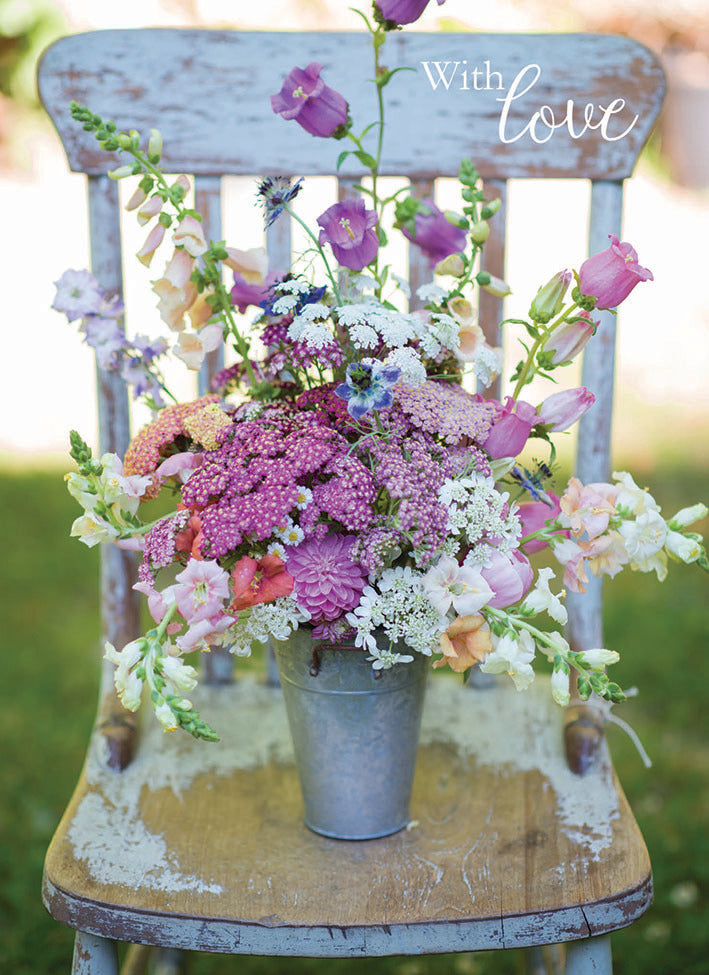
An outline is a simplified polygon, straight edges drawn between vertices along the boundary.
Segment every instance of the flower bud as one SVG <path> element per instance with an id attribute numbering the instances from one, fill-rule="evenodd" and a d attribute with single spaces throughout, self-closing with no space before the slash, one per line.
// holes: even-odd
<path id="1" fill-rule="evenodd" d="M 544 351 L 552 354 L 551 365 L 558 365 L 570 361 L 579 353 L 594 334 L 598 326 L 598 322 L 591 320 L 588 312 L 583 312 L 573 321 L 563 321 L 551 331 L 544 345 Z"/>
<path id="2" fill-rule="evenodd" d="M 530 306 L 529 315 L 532 321 L 545 324 L 560 313 L 563 306 L 564 298 L 572 278 L 571 271 L 565 270 L 557 273 L 542 287 L 538 291 Z"/>
<path id="3" fill-rule="evenodd" d="M 138 209 L 137 218 L 139 225 L 143 226 L 162 211 L 163 202 L 159 195 L 155 195 L 148 200 Z"/>
<path id="4" fill-rule="evenodd" d="M 702 503 L 698 503 L 692 506 L 684 508 L 677 512 L 669 522 L 670 528 L 675 529 L 684 528 L 696 521 L 705 518 L 709 512 L 707 506 Z"/>
<path id="5" fill-rule="evenodd" d="M 554 393 L 545 399 L 539 408 L 539 422 L 551 426 L 552 430 L 559 432 L 567 429 L 585 414 L 595 400 L 595 396 L 585 386 Z"/>
<path id="6" fill-rule="evenodd" d="M 147 193 L 139 186 L 134 192 L 125 206 L 126 211 L 131 211 L 136 209 L 142 205 L 147 198 Z"/>
<path id="7" fill-rule="evenodd" d="M 162 135 L 158 129 L 154 128 L 150 130 L 150 134 L 147 152 L 151 162 L 159 162 L 163 145 Z"/>
<path id="8" fill-rule="evenodd" d="M 601 648 L 594 648 L 582 652 L 579 658 L 581 663 L 594 669 L 598 669 L 617 662 L 621 658 L 617 652 Z"/>
<path id="9" fill-rule="evenodd" d="M 457 278 L 462 277 L 465 272 L 465 264 L 460 254 L 456 253 L 448 256 L 437 264 L 434 270 L 436 274 L 443 275 L 448 275 Z"/>
<path id="10" fill-rule="evenodd" d="M 501 198 L 497 198 L 485 204 L 481 209 L 481 215 L 484 219 L 488 219 L 496 213 L 498 212 L 501 206 Z"/>
<path id="11" fill-rule="evenodd" d="M 670 531 L 665 540 L 665 547 L 669 553 L 681 561 L 687 564 L 694 562 L 702 555 L 702 546 L 696 537 L 687 536 L 679 532 Z"/>
<path id="12" fill-rule="evenodd" d="M 467 229 L 468 223 L 467 219 L 463 216 L 455 211 L 445 209 L 444 214 L 445 219 L 452 225 L 461 229 Z"/>
<path id="13" fill-rule="evenodd" d="M 136 255 L 141 263 L 145 266 L 149 267 L 155 252 L 161 243 L 165 233 L 165 228 L 163 224 L 159 223 L 154 226 L 143 245 Z"/>
<path id="14" fill-rule="evenodd" d="M 555 669 L 551 678 L 551 690 L 552 696 L 556 703 L 562 706 L 568 705 L 570 700 L 569 681 L 569 675 L 561 669 Z"/>
<path id="15" fill-rule="evenodd" d="M 133 168 L 132 164 L 127 164 L 122 166 L 121 166 L 114 170 L 107 173 L 109 178 L 115 180 L 119 180 L 124 178 L 133 174 Z"/>
<path id="16" fill-rule="evenodd" d="M 484 244 L 488 237 L 490 232 L 489 224 L 483 219 L 472 225 L 470 231 L 470 236 L 473 241 L 478 244 Z"/>
<path id="17" fill-rule="evenodd" d="M 130 148 L 132 144 L 132 141 L 129 135 L 123 132 L 117 134 L 116 138 L 121 148 L 126 149 Z"/>
<path id="18" fill-rule="evenodd" d="M 486 272 L 480 272 L 476 278 L 485 291 L 497 297 L 503 298 L 510 294 L 512 290 L 506 282 Z"/>

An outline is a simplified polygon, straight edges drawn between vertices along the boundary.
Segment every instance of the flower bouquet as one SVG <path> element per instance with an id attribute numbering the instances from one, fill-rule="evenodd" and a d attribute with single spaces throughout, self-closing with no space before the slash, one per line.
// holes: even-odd
<path id="1" fill-rule="evenodd" d="M 415 199 L 406 188 L 387 194 L 378 175 L 385 143 L 384 98 L 396 74 L 381 62 L 388 33 L 420 17 L 426 0 L 376 0 L 372 16 L 361 15 L 372 38 L 379 118 L 360 128 L 350 119 L 346 97 L 328 86 L 319 63 L 293 68 L 271 99 L 274 111 L 316 138 L 340 141 L 338 167 L 352 153 L 369 175 L 356 197 L 329 206 L 310 227 L 295 208 L 303 182 L 268 176 L 257 185 L 266 225 L 288 217 L 304 229 L 306 249 L 289 268 L 269 268 L 263 249 L 239 250 L 205 238 L 199 213 L 190 207 L 188 177 L 167 178 L 160 167 L 162 144 L 158 129 L 145 142 L 75 103 L 71 114 L 106 149 L 130 160 L 109 175 L 139 181 L 127 205 L 150 230 L 137 256 L 147 267 L 168 244 L 165 269 L 153 282 L 160 317 L 175 338 L 171 352 L 196 371 L 208 355 L 224 347 L 232 360 L 212 377 L 212 392 L 191 402 L 175 402 L 160 371 L 169 342 L 144 336 L 128 339 L 121 324 L 122 308 L 87 271 L 67 271 L 58 282 L 54 307 L 76 321 L 103 369 L 117 370 L 154 411 L 154 419 L 134 437 L 123 459 L 109 453 L 97 460 L 78 434 L 72 433 L 72 454 L 79 471 L 67 475 L 68 488 L 85 510 L 71 529 L 86 545 L 108 541 L 143 554 L 135 589 L 144 594 L 156 626 L 123 648 L 105 647 L 123 704 L 136 711 L 146 686 L 157 716 L 167 730 L 182 728 L 199 738 L 218 739 L 188 698 L 198 679 L 189 655 L 216 647 L 247 657 L 256 643 L 306 647 L 313 675 L 318 671 L 318 648 L 345 648 L 379 681 L 430 658 L 435 668 L 509 675 L 519 691 L 533 682 L 535 657 L 551 661 L 551 693 L 561 706 L 569 702 L 572 671 L 580 698 L 621 702 L 625 695 L 605 669 L 619 659 L 613 648 L 572 649 L 561 631 L 566 621 L 563 589 L 583 593 L 590 574 L 613 576 L 624 567 L 665 578 L 669 559 L 709 567 L 701 537 L 687 529 L 708 510 L 699 503 L 665 519 L 652 496 L 621 471 L 608 483 L 583 484 L 576 478 L 554 491 L 555 439 L 592 407 L 594 395 L 583 387 L 552 392 L 536 405 L 523 397 L 532 378 L 547 378 L 578 355 L 595 334 L 594 309 L 615 309 L 639 283 L 652 280 L 631 245 L 610 235 L 610 246 L 572 271 L 558 271 L 533 297 L 523 326 L 527 336 L 505 400 L 483 397 L 503 367 L 501 353 L 486 342 L 473 307 L 477 289 L 505 295 L 509 287 L 480 269 L 480 256 L 500 202 L 487 195 L 472 160 L 460 162 L 460 209 L 442 212 L 431 199 Z M 419 288 L 411 307 L 408 286 L 382 258 L 388 236 L 399 231 L 427 256 L 436 281 Z M 171 496 L 169 512 L 149 522 L 140 517 L 144 502 L 162 494 Z M 534 569 L 530 557 L 544 549 L 559 563 L 563 584 L 549 568 Z M 543 460 L 519 459 L 531 440 L 539 443 Z"/>

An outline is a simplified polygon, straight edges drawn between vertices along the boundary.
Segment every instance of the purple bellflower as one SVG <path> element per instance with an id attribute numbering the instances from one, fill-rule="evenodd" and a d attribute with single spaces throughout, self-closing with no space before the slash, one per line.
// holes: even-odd
<path id="1" fill-rule="evenodd" d="M 306 131 L 315 136 L 327 138 L 333 136 L 339 128 L 347 125 L 348 111 L 347 101 L 340 93 L 326 85 L 320 76 L 322 65 L 317 62 L 312 62 L 304 69 L 295 66 L 285 78 L 281 91 L 270 98 L 273 111 L 288 120 L 295 119 Z"/>
<path id="2" fill-rule="evenodd" d="M 319 240 L 321 246 L 329 242 L 335 257 L 339 264 L 353 270 L 360 271 L 376 257 L 380 245 L 375 229 L 378 219 L 375 211 L 366 209 L 364 200 L 359 198 L 346 200 L 330 207 L 316 219 L 321 229 Z"/>
<path id="3" fill-rule="evenodd" d="M 376 4 L 384 20 L 393 22 L 398 26 L 415 22 L 423 13 L 430 0 L 376 0 Z M 442 5 L 446 0 L 438 0 L 438 6 Z"/>
<path id="4" fill-rule="evenodd" d="M 429 209 L 428 213 L 417 213 L 415 217 L 415 236 L 405 227 L 401 229 L 405 237 L 416 244 L 428 258 L 430 266 L 433 267 L 445 258 L 452 254 L 464 251 L 466 246 L 466 232 L 450 223 L 443 213 L 435 205 L 431 199 L 426 199 L 421 202 Z"/>

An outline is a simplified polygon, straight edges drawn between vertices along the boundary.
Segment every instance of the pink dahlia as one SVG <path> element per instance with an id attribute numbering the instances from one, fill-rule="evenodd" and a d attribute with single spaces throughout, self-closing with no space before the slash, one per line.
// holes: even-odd
<path id="1" fill-rule="evenodd" d="M 294 594 L 299 606 L 311 614 L 312 621 L 333 620 L 357 606 L 366 583 L 365 571 L 350 555 L 356 540 L 355 536 L 329 534 L 322 539 L 312 538 L 302 543 L 296 548 L 289 550 L 286 560 L 286 570 L 294 579 Z"/>

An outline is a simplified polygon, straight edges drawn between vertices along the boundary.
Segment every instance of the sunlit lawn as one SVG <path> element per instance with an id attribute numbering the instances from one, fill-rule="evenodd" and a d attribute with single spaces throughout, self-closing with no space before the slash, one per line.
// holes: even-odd
<path id="1" fill-rule="evenodd" d="M 4 785 L 0 798 L 0 970 L 22 975 L 69 972 L 73 934 L 47 917 L 39 901 L 43 855 L 79 772 L 95 706 L 98 652 L 97 553 L 68 538 L 68 528 L 78 509 L 65 491 L 60 473 L 3 474 L 0 489 L 4 526 L 4 555 L 0 567 L 4 611 L 2 628 Z M 665 584 L 629 573 L 608 586 L 606 643 L 625 653 L 617 675 L 623 685 L 638 684 L 641 696 L 624 706 L 621 714 L 634 725 L 656 764 L 646 772 L 629 741 L 614 727 L 608 732 L 618 771 L 649 846 L 655 878 L 655 904 L 641 921 L 614 936 L 615 973 L 706 975 L 709 953 L 706 913 L 709 896 L 709 756 L 706 731 L 709 724 L 706 656 L 709 651 L 709 578 L 697 570 L 674 565 Z M 332 973 L 359 971 L 408 974 L 450 972 L 486 975 L 522 972 L 522 954 L 489 952 L 481 955 L 403 958 L 347 962 L 209 957 L 189 959 L 193 975 L 216 975 L 221 972 Z M 666 515 L 684 504 L 709 497 L 709 470 L 655 471 L 651 483 Z"/>

